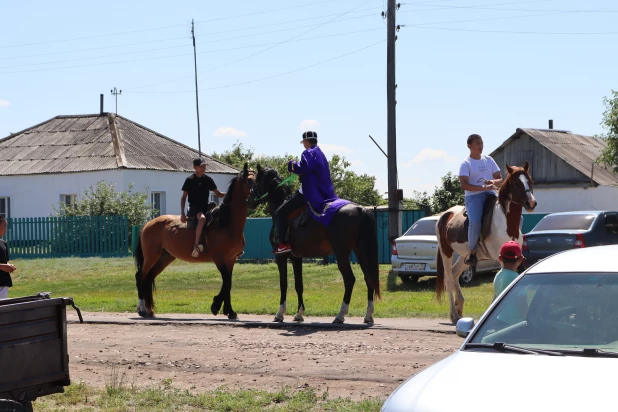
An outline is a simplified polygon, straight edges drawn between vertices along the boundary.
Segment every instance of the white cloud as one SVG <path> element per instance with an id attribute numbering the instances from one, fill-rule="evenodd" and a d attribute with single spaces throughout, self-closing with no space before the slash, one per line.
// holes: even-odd
<path id="1" fill-rule="evenodd" d="M 428 148 L 422 150 L 411 160 L 403 165 L 405 167 L 409 167 L 415 164 L 425 163 L 428 162 L 441 161 L 449 163 L 457 162 L 457 158 L 448 154 L 445 150 L 439 150 Z"/>
<path id="2" fill-rule="evenodd" d="M 319 144 L 320 149 L 324 152 L 327 153 L 332 154 L 351 153 L 352 151 L 351 149 L 345 146 L 342 146 L 330 144 Z"/>
<path id="3" fill-rule="evenodd" d="M 304 119 L 306 120 L 302 120 L 299 126 L 299 129 L 306 131 L 308 130 L 312 130 L 316 128 L 321 125 L 317 120 Z"/>
<path id="4" fill-rule="evenodd" d="M 221 127 L 217 128 L 213 135 L 216 137 L 229 138 L 246 137 L 247 133 L 243 131 L 236 129 L 232 127 Z"/>
<path id="5" fill-rule="evenodd" d="M 10 106 L 10 102 L 6 100 L 0 100 L 0 108 L 2 107 L 6 107 Z"/>

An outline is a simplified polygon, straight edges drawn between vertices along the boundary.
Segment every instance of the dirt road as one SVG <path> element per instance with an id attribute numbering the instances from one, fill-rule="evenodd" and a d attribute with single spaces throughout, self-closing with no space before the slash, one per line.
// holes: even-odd
<path id="1" fill-rule="evenodd" d="M 190 322 L 203 315 L 188 316 L 176 315 L 172 319 L 149 323 L 131 318 L 133 314 L 113 314 L 115 318 L 101 314 L 84 314 L 88 324 L 72 323 L 68 325 L 71 378 L 73 382 L 83 381 L 91 385 L 102 387 L 114 378 L 123 378 L 126 384 L 144 387 L 169 385 L 170 379 L 172 386 L 197 392 L 214 389 L 223 385 L 233 389 L 242 388 L 277 390 L 286 385 L 293 388 L 312 387 L 319 395 L 328 390 L 330 397 L 348 397 L 359 400 L 364 396 L 385 397 L 404 380 L 452 353 L 463 341 L 453 333 L 453 328 L 435 320 L 406 320 L 392 321 L 385 326 L 368 328 L 351 318 L 347 327 L 337 328 L 318 322 L 301 326 L 272 324 L 269 317 L 257 318 L 249 325 L 212 322 Z"/>

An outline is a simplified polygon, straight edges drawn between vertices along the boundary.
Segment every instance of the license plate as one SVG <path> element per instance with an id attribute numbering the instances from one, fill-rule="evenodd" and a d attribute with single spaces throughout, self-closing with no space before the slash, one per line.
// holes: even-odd
<path id="1" fill-rule="evenodd" d="M 424 263 L 414 263 L 410 264 L 405 264 L 405 270 L 420 271 L 424 271 L 425 269 L 426 264 Z"/>

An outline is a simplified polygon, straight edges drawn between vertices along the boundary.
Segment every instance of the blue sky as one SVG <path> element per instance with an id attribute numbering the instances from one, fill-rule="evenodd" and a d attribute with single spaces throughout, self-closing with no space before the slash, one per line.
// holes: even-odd
<path id="1" fill-rule="evenodd" d="M 114 112 L 113 87 L 124 90 L 118 98 L 118 113 L 192 147 L 197 147 L 197 136 L 190 21 L 196 20 L 202 147 L 206 153 L 225 151 L 237 140 L 263 154 L 300 154 L 299 137 L 305 128 L 317 130 L 324 151 L 345 155 L 356 172 L 376 175 L 379 191 L 387 191 L 386 159 L 367 137 L 371 135 L 386 149 L 386 25 L 381 16 L 385 0 L 208 1 L 109 1 L 100 3 L 70 1 L 54 2 L 0 2 L 0 138 L 58 115 L 98 113 L 100 92 L 105 94 L 105 110 Z M 591 135 L 601 133 L 602 98 L 618 87 L 617 70 L 618 6 L 607 0 L 527 0 L 425 0 L 402 2 L 396 21 L 403 26 L 397 37 L 397 122 L 399 181 L 407 197 L 415 190 L 431 190 L 448 171 L 457 171 L 459 162 L 467 155 L 466 138 L 471 133 L 482 134 L 488 154 L 520 127 L 545 128 L 551 117 L 555 128 Z"/>

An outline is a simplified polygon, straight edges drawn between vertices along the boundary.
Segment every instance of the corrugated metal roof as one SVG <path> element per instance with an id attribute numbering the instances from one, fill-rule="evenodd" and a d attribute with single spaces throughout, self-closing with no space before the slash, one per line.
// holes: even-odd
<path id="1" fill-rule="evenodd" d="M 564 131 L 559 131 L 548 129 L 540 129 L 518 128 L 517 131 L 498 148 L 492 152 L 492 155 L 500 150 L 514 139 L 520 137 L 523 132 L 534 139 L 557 156 L 599 185 L 614 186 L 618 186 L 618 175 L 614 174 L 611 169 L 598 164 L 593 165 L 607 144 L 602 138 L 579 135 Z"/>
<path id="2" fill-rule="evenodd" d="M 0 175 L 22 175 L 107 170 L 119 168 L 171 171 L 193 172 L 192 159 L 199 156 L 197 151 L 121 116 L 106 115 L 58 116 L 49 120 L 0 140 Z M 213 173 L 236 174 L 238 170 L 209 156 L 202 154 L 206 161 L 206 172 Z M 111 131 L 115 131 L 119 145 L 115 146 Z M 127 162 L 122 162 L 123 157 Z"/>

